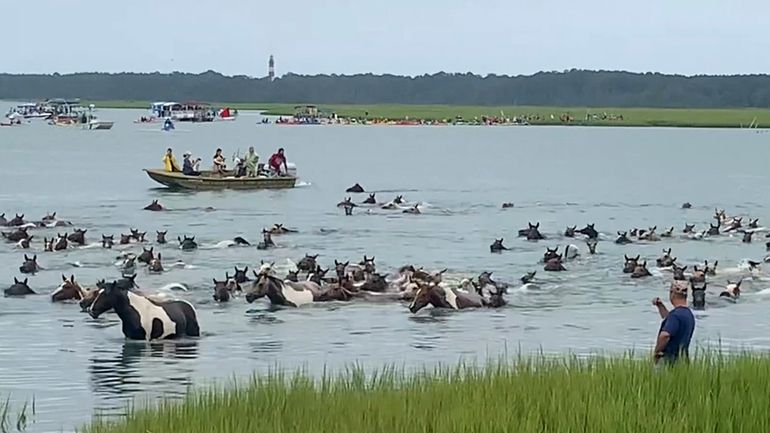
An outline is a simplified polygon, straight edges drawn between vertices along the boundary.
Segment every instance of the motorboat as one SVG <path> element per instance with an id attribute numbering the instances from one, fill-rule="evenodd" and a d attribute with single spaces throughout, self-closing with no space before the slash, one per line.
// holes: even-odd
<path id="1" fill-rule="evenodd" d="M 51 117 L 53 113 L 50 107 L 44 103 L 24 103 L 11 108 L 5 117 L 10 119 L 13 118 L 20 117 L 31 120 L 36 119 L 47 119 Z"/>

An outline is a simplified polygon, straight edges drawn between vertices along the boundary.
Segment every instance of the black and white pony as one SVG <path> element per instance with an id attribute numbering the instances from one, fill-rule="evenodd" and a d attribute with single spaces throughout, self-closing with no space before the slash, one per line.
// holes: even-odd
<path id="1" fill-rule="evenodd" d="M 122 330 L 126 338 L 136 340 L 152 340 L 174 338 L 186 336 L 193 337 L 200 337 L 200 331 L 195 309 L 189 302 L 180 300 L 156 301 L 121 287 L 114 281 L 107 284 L 93 302 L 89 311 L 90 317 L 97 318 L 103 313 L 111 309 L 116 312 L 122 323 Z"/>

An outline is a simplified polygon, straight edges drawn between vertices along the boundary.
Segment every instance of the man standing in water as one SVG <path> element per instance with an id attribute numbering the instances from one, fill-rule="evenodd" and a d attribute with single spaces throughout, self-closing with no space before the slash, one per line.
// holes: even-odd
<path id="1" fill-rule="evenodd" d="M 691 283 L 685 281 L 672 281 L 669 292 L 669 299 L 674 308 L 669 311 L 660 298 L 653 299 L 653 305 L 657 307 L 660 315 L 663 320 L 660 327 L 654 350 L 654 357 L 656 364 L 662 362 L 670 365 L 675 363 L 682 357 L 685 361 L 689 361 L 689 347 L 695 326 L 695 319 L 687 304 L 687 292 Z"/>

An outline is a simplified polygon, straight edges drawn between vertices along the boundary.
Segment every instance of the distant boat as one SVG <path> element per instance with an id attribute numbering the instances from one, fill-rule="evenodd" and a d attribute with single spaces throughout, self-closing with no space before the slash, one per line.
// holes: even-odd
<path id="1" fill-rule="evenodd" d="M 26 119 L 49 119 L 53 114 L 52 109 L 43 103 L 26 103 L 24 104 L 20 104 L 15 107 L 11 108 L 5 117 L 10 119 L 11 118 L 20 116 Z"/>
<path id="2" fill-rule="evenodd" d="M 233 121 L 237 119 L 238 114 L 237 110 L 232 110 L 228 107 L 226 107 L 219 112 L 217 117 L 216 120 L 221 121 Z"/>
<path id="3" fill-rule="evenodd" d="M 108 130 L 112 128 L 115 122 L 111 121 L 99 119 L 95 113 L 96 109 L 94 104 L 90 104 L 87 108 L 82 106 L 79 99 L 66 100 L 62 99 L 55 99 L 48 102 L 52 108 L 54 113 L 50 122 L 54 126 L 74 126 L 81 125 L 83 129 L 92 130 Z"/>

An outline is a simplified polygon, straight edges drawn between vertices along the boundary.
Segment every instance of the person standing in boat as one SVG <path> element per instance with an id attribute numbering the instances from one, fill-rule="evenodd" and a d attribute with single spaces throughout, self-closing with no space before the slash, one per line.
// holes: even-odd
<path id="1" fill-rule="evenodd" d="M 255 153 L 254 147 L 252 146 L 248 148 L 248 152 L 244 155 L 243 159 L 246 169 L 246 173 L 247 177 L 256 177 L 257 168 L 259 159 L 259 155 Z"/>
<path id="2" fill-rule="evenodd" d="M 189 151 L 184 153 L 183 158 L 184 156 L 183 165 L 183 169 L 182 171 L 184 175 L 191 176 L 200 176 L 201 173 L 195 169 L 195 165 L 200 162 L 200 158 L 196 159 L 194 163 L 191 159 L 191 154 Z"/>
<path id="3" fill-rule="evenodd" d="M 282 175 L 281 170 L 282 165 L 284 169 L 283 175 L 288 175 L 288 168 L 286 159 L 283 148 L 279 148 L 277 152 L 271 156 L 268 162 L 270 170 L 277 175 L 280 176 Z"/>
<path id="4" fill-rule="evenodd" d="M 178 164 L 174 156 L 171 148 L 168 148 L 165 155 L 163 159 L 164 166 L 165 172 L 180 172 Z"/>
<path id="5" fill-rule="evenodd" d="M 221 175 L 224 175 L 226 170 L 226 161 L 222 153 L 222 149 L 217 147 L 215 154 L 213 158 L 213 167 L 214 171 Z"/>

